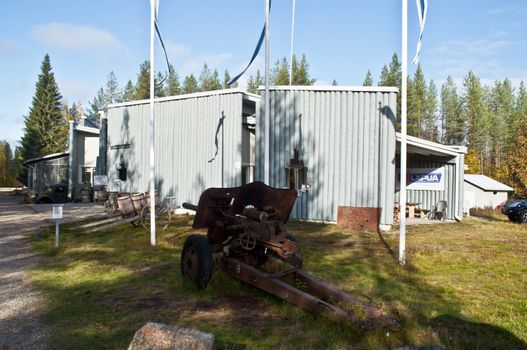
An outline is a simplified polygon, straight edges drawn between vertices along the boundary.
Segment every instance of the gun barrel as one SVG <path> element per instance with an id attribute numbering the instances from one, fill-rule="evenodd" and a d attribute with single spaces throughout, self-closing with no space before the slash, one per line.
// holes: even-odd
<path id="1" fill-rule="evenodd" d="M 182 207 L 186 209 L 196 211 L 197 213 L 198 206 L 196 205 L 194 205 L 190 203 L 184 202 L 183 204 L 182 202 Z"/>

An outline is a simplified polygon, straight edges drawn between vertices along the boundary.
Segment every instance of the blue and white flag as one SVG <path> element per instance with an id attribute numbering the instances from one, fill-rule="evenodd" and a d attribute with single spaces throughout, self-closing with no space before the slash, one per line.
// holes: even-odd
<path id="1" fill-rule="evenodd" d="M 154 20 L 155 30 L 162 46 L 167 64 L 167 70 L 170 66 L 170 65 L 166 48 L 162 38 L 160 29 L 159 28 L 158 20 L 159 4 L 159 0 L 150 0 L 151 4 L 153 3 L 155 11 Z M 166 76 L 164 80 L 163 78 L 163 82 L 166 78 Z"/>
<path id="2" fill-rule="evenodd" d="M 266 27 L 265 23 L 263 28 L 256 47 L 250 60 L 248 64 L 244 70 L 233 78 L 227 83 L 227 85 L 231 85 L 235 83 L 247 70 L 251 65 L 257 56 L 259 52 L 263 42 L 265 35 Z M 271 1 L 269 1 L 269 11 L 270 13 L 271 5 Z"/>
<path id="3" fill-rule="evenodd" d="M 428 0 L 416 0 L 418 16 L 419 17 L 420 31 L 419 39 L 418 40 L 416 54 L 412 62 L 412 64 L 418 64 L 421 47 L 422 39 L 425 25 L 427 13 L 428 4 Z"/>

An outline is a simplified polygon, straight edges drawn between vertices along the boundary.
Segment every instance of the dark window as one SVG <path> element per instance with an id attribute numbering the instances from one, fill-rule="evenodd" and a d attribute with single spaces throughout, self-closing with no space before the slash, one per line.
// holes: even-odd
<path id="1" fill-rule="evenodd" d="M 117 169 L 118 173 L 118 176 L 119 180 L 124 181 L 128 180 L 127 179 L 127 167 L 125 162 L 123 161 L 119 164 L 119 168 Z"/>

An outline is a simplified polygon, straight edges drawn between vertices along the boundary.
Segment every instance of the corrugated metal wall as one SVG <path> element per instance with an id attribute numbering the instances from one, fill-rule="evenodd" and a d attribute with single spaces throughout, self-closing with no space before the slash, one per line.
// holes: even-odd
<path id="1" fill-rule="evenodd" d="M 270 186 L 281 187 L 286 185 L 285 168 L 293 156 L 293 148 L 300 147 L 300 156 L 308 170 L 308 181 L 311 185 L 310 190 L 302 194 L 295 206 L 292 217 L 315 220 L 336 221 L 338 206 L 378 207 L 388 208 L 382 212 L 381 224 L 391 224 L 393 211 L 395 171 L 395 131 L 396 89 L 392 88 L 371 88 L 352 90 L 316 87 L 306 88 L 296 87 L 292 90 L 280 88 L 270 90 L 271 122 L 270 151 Z M 263 179 L 263 163 L 264 97 L 262 97 L 261 108 L 257 116 L 256 145 L 257 179 Z"/>
<path id="2" fill-rule="evenodd" d="M 46 187 L 55 184 L 62 183 L 67 184 L 68 178 L 68 168 L 69 156 L 64 156 L 62 157 L 50 160 L 44 160 L 36 162 L 32 165 L 33 169 L 29 170 L 33 173 L 32 190 L 33 190 L 39 193 L 43 193 Z"/>
<path id="3" fill-rule="evenodd" d="M 187 98 L 181 96 L 176 99 L 155 102 L 155 147 L 156 187 L 163 198 L 168 195 L 176 196 L 176 202 L 180 204 L 185 201 L 197 203 L 200 195 L 207 187 L 236 186 L 241 185 L 241 141 L 243 92 L 227 92 L 222 94 L 200 95 L 191 95 Z M 108 109 L 108 173 L 110 190 L 119 190 L 117 169 L 121 158 L 127 163 L 128 181 L 120 189 L 128 191 L 147 191 L 149 187 L 149 103 L 118 105 Z M 222 128 L 220 128 L 217 136 L 218 148 L 215 143 L 216 134 L 222 113 L 225 117 Z M 115 149 L 116 145 L 130 144 L 129 148 Z"/>
<path id="4" fill-rule="evenodd" d="M 407 202 L 420 203 L 419 208 L 431 210 L 436 203 L 440 200 L 447 200 L 447 209 L 446 213 L 447 219 L 453 220 L 455 216 L 455 205 L 456 191 L 455 187 L 456 181 L 456 165 L 452 160 L 447 158 L 443 161 L 422 159 L 417 156 L 409 154 L 408 157 L 408 168 L 432 168 L 437 169 L 443 167 L 444 169 L 444 176 L 445 190 L 407 190 Z M 399 190 L 396 190 L 395 201 L 399 202 Z M 397 162 L 399 162 L 399 158 L 397 155 Z"/>

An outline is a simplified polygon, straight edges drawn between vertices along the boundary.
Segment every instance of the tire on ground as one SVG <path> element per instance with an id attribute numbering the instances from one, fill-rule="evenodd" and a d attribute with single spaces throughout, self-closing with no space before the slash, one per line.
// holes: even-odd
<path id="1" fill-rule="evenodd" d="M 523 224 L 527 224 L 527 210 L 524 210 L 520 212 L 518 217 L 518 221 Z"/>
<path id="2" fill-rule="evenodd" d="M 205 288 L 211 279 L 213 266 L 212 250 L 207 240 L 204 236 L 193 234 L 188 237 L 185 241 L 181 255 L 181 272 L 183 277 L 191 280 L 200 288 Z"/>

